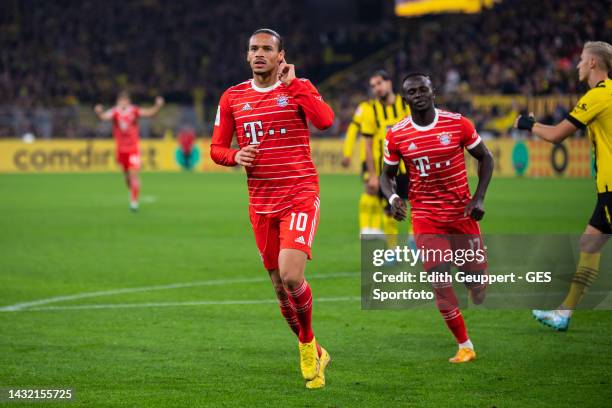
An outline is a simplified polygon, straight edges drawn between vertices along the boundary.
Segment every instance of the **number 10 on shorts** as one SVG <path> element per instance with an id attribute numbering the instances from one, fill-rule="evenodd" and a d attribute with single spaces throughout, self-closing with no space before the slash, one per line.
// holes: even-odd
<path id="1" fill-rule="evenodd" d="M 295 230 L 303 232 L 305 231 L 308 218 L 308 214 L 302 212 L 298 213 L 292 212 L 291 215 L 291 219 L 290 223 L 289 230 Z"/>

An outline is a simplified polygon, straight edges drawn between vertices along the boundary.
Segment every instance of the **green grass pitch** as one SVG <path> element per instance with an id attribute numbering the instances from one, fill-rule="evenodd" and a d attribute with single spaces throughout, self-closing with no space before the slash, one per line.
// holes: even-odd
<path id="1" fill-rule="evenodd" d="M 480 358 L 468 365 L 452 366 L 446 360 L 456 351 L 453 339 L 436 311 L 361 311 L 359 300 L 359 247 L 355 210 L 361 187 L 357 176 L 321 176 L 321 222 L 307 270 L 314 293 L 314 327 L 317 337 L 333 356 L 325 390 L 307 391 L 299 373 L 297 343 L 281 316 L 256 249 L 248 220 L 244 174 L 151 174 L 143 174 L 141 212 L 128 213 L 128 195 L 119 174 L 0 175 L 0 307 L 70 295 L 77 296 L 37 303 L 15 312 L 0 312 L 0 387 L 34 388 L 67 387 L 75 389 L 76 399 L 72 404 L 46 402 L 40 406 L 194 407 L 199 406 L 255 407 L 392 407 L 607 407 L 612 397 L 612 312 L 578 311 L 568 333 L 556 333 L 537 324 L 527 311 L 464 311 L 469 331 Z M 596 201 L 593 180 L 561 179 L 493 179 L 486 202 L 485 232 L 539 233 L 581 233 Z M 82 295 L 101 291 L 97 296 Z M 144 288 L 138 291 L 118 289 Z"/>

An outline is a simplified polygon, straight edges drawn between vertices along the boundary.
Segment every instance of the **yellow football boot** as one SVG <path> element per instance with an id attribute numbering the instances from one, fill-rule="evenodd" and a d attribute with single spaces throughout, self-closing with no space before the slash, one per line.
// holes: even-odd
<path id="1" fill-rule="evenodd" d="M 325 370 L 331 361 L 331 358 L 328 352 L 322 347 L 321 348 L 322 353 L 319 359 L 319 370 L 316 376 L 313 380 L 306 382 L 306 388 L 311 389 L 323 388 L 325 385 Z"/>
<path id="2" fill-rule="evenodd" d="M 465 363 L 476 359 L 476 354 L 474 350 L 470 348 L 459 348 L 455 356 L 449 359 L 449 362 L 454 363 Z"/>
<path id="3" fill-rule="evenodd" d="M 319 361 L 315 338 L 313 338 L 311 342 L 307 343 L 303 343 L 299 342 L 298 344 L 300 356 L 300 366 L 302 375 L 305 380 L 313 380 L 316 376 L 319 370 Z"/>

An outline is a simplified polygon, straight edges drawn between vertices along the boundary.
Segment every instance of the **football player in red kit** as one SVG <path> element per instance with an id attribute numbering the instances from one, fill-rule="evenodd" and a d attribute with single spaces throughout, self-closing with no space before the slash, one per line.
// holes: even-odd
<path id="1" fill-rule="evenodd" d="M 334 114 L 308 79 L 296 78 L 294 65 L 286 63 L 282 37 L 271 29 L 258 29 L 249 38 L 247 58 L 253 73 L 253 78 L 227 89 L 221 97 L 215 121 L 210 155 L 217 164 L 227 166 L 243 165 L 246 171 L 249 199 L 249 213 L 257 247 L 273 284 L 282 314 L 298 339 L 301 372 L 308 388 L 322 388 L 325 384 L 324 370 L 330 360 L 329 354 L 315 340 L 311 322 L 312 310 L 312 292 L 304 274 L 307 259 L 311 259 L 311 248 L 318 224 L 320 206 L 318 176 L 311 157 L 308 122 L 320 129 L 328 128 L 333 124 Z M 230 148 L 234 132 L 239 149 Z"/>
<path id="2" fill-rule="evenodd" d="M 409 175 L 408 195 L 411 206 L 411 216 L 417 247 L 447 250 L 484 250 L 478 222 L 484 215 L 484 197 L 493 172 L 493 157 L 469 120 L 459 114 L 444 111 L 434 107 L 434 94 L 431 82 L 427 76 L 419 73 L 408 75 L 402 83 L 402 96 L 410 108 L 411 116 L 399 122 L 387 132 L 385 146 L 384 167 L 380 185 L 391 206 L 394 217 L 400 221 L 406 218 L 407 212 L 405 202 L 398 197 L 395 188 L 395 180 L 400 160 L 403 160 Z M 467 362 L 476 358 L 473 345 L 468 336 L 466 327 L 451 282 L 444 281 L 433 284 L 437 307 L 460 347 L 450 362 L 455 363 Z M 464 148 L 478 161 L 478 185 L 473 198 L 470 194 L 465 163 Z M 427 272 L 450 273 L 451 264 L 440 259 L 422 262 Z M 486 274 L 486 256 L 461 266 L 461 270 L 479 275 Z M 473 302 L 479 305 L 484 300 L 486 285 L 467 285 Z"/>
<path id="3" fill-rule="evenodd" d="M 150 108 L 141 108 L 131 104 L 130 96 L 127 92 L 123 91 L 118 94 L 116 106 L 106 111 L 101 104 L 96 105 L 94 109 L 99 119 L 103 120 L 112 121 L 112 133 L 116 143 L 116 160 L 123 170 L 126 183 L 130 192 L 130 208 L 133 212 L 138 210 L 138 198 L 140 187 L 140 182 L 138 173 L 141 163 L 139 145 L 139 128 L 138 121 L 140 117 L 152 117 L 156 115 L 164 104 L 164 100 L 161 96 L 156 97 L 154 106 Z"/>

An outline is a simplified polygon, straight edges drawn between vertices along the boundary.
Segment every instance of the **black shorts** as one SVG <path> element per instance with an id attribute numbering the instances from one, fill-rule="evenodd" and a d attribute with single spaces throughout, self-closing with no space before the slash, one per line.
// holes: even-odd
<path id="1" fill-rule="evenodd" d="M 598 193 L 597 202 L 591 218 L 589 224 L 597 229 L 603 233 L 608 234 L 612 234 L 612 192 L 607 192 L 603 193 Z"/>

